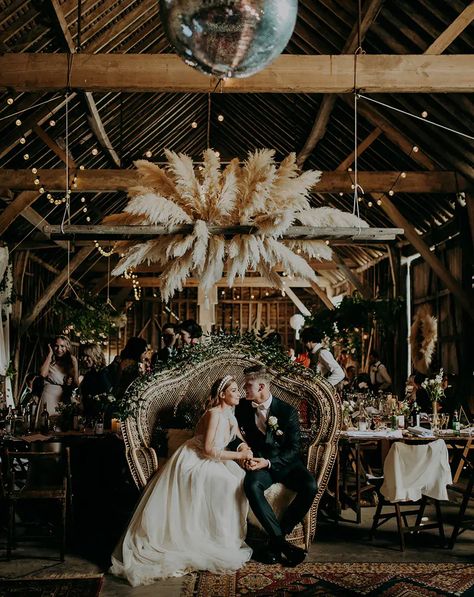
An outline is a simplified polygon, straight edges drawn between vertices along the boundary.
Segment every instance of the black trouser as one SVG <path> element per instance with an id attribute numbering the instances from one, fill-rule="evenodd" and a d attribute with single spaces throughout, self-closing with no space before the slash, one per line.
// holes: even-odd
<path id="1" fill-rule="evenodd" d="M 244 489 L 250 505 L 256 517 L 271 539 L 282 537 L 290 533 L 295 526 L 301 521 L 311 506 L 317 491 L 317 484 L 315 479 L 304 465 L 298 462 L 284 476 L 273 472 L 271 468 L 254 471 L 247 471 L 244 481 Z M 278 520 L 273 510 L 264 495 L 265 490 L 278 481 L 297 494 L 285 512 L 280 522 Z"/>

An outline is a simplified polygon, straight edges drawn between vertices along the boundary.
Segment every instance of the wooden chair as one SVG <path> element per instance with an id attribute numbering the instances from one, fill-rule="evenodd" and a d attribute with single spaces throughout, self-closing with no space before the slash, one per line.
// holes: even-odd
<path id="1" fill-rule="evenodd" d="M 227 374 L 233 375 L 242 387 L 244 378 L 243 371 L 246 367 L 261 363 L 256 359 L 229 349 L 220 350 L 217 357 L 215 346 L 207 358 L 205 346 L 201 357 L 194 363 L 183 364 L 172 369 L 152 374 L 146 379 L 137 380 L 128 390 L 129 397 L 137 400 L 138 408 L 135 416 L 127 419 L 122 426 L 127 459 L 134 481 L 141 490 L 159 467 L 158 455 L 162 449 L 163 437 L 170 436 L 170 428 L 182 427 L 192 431 L 202 413 L 213 381 Z M 341 423 L 341 408 L 340 401 L 331 385 L 302 367 L 300 372 L 269 370 L 273 377 L 272 388 L 273 395 L 291 404 L 299 411 L 304 449 L 303 455 L 309 470 L 315 475 L 318 485 L 318 492 L 311 508 L 302 525 L 298 525 L 288 539 L 296 544 L 308 546 L 315 536 L 318 505 L 326 487 L 336 457 L 338 437 Z M 272 486 L 271 494 L 280 493 L 287 488 Z M 273 500 L 282 497 L 273 495 Z"/>
<path id="2" fill-rule="evenodd" d="M 401 551 L 405 551 L 405 534 L 411 534 L 434 528 L 438 529 L 441 542 L 444 546 L 445 538 L 439 499 L 430 498 L 423 493 L 423 488 L 415 488 L 414 492 L 422 496 L 419 500 L 401 499 L 390 501 L 384 494 L 384 488 L 382 484 L 387 477 L 395 480 L 395 493 L 400 493 L 396 487 L 397 477 L 394 473 L 396 469 L 403 470 L 403 465 L 400 461 L 399 449 L 412 451 L 411 459 L 413 463 L 417 463 L 426 447 L 425 445 L 407 445 L 397 442 L 391 447 L 384 464 L 384 477 L 376 480 L 378 502 L 370 533 L 370 539 L 372 540 L 377 529 L 388 521 L 395 518 L 397 522 L 398 537 Z M 443 440 L 438 440 L 444 448 L 439 459 L 432 459 L 431 464 L 434 469 L 434 476 L 449 468 L 447 448 Z M 434 503 L 436 514 L 436 521 L 431 523 L 422 523 L 423 514 L 429 499 Z M 411 526 L 408 522 L 408 516 L 416 516 L 415 524 Z M 387 513 L 382 513 L 383 507 L 391 507 L 395 511 Z"/>
<path id="3" fill-rule="evenodd" d="M 466 516 L 466 511 L 470 500 L 474 500 L 474 464 L 468 457 L 461 455 L 462 463 L 463 461 L 468 472 L 468 479 L 466 485 L 454 484 L 449 486 L 450 491 L 454 491 L 462 496 L 462 500 L 460 506 L 454 525 L 453 531 L 449 542 L 448 547 L 452 549 L 459 535 L 466 530 L 470 529 L 474 529 L 474 518 Z"/>
<path id="4" fill-rule="evenodd" d="M 68 447 L 63 449 L 61 445 L 43 444 L 39 450 L 33 443 L 31 451 L 17 451 L 5 450 L 5 500 L 8 512 L 7 551 L 7 559 L 11 559 L 12 551 L 16 545 L 16 517 L 19 504 L 23 502 L 36 509 L 39 501 L 57 503 L 59 507 L 59 520 L 57 536 L 60 546 L 60 560 L 64 562 L 66 539 L 68 502 L 70 494 L 70 451 Z"/>

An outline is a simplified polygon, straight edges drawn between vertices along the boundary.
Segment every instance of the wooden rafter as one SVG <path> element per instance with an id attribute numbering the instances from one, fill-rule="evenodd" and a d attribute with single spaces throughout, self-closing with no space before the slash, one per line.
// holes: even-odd
<path id="1" fill-rule="evenodd" d="M 38 124 L 33 124 L 32 131 L 50 148 L 64 163 L 68 163 L 70 168 L 76 168 L 76 164 L 72 156 L 68 156 L 68 160 L 67 161 L 66 153 Z"/>
<path id="2" fill-rule="evenodd" d="M 86 91 L 84 95 L 89 112 L 89 123 L 97 139 L 101 145 L 108 153 L 116 165 L 120 167 L 121 163 L 117 153 L 114 149 L 107 134 L 99 113 L 94 99 L 92 93 Z M 58 0 L 50 0 L 65 42 L 71 54 L 76 54 L 76 47 L 70 33 L 64 13 Z"/>
<path id="3" fill-rule="evenodd" d="M 31 206 L 27 206 L 21 213 L 21 216 L 27 220 L 31 224 L 45 235 L 49 240 L 51 237 L 51 235 L 43 230 L 42 229 L 43 227 L 47 228 L 48 224 L 47 220 L 43 217 L 35 210 Z M 59 239 L 54 240 L 56 245 L 68 251 L 68 244 L 65 240 Z"/>
<path id="4" fill-rule="evenodd" d="M 15 198 L 0 214 L 0 235 L 3 235 L 8 228 L 13 222 L 23 211 L 25 209 L 33 204 L 37 200 L 40 195 L 37 191 L 22 191 Z"/>
<path id="5" fill-rule="evenodd" d="M 315 119 L 315 121 L 308 137 L 297 157 L 297 161 L 300 167 L 301 167 L 314 150 L 319 141 L 324 137 L 329 121 L 337 99 L 337 95 L 333 94 L 329 94 L 324 96 Z M 367 0 L 368 5 L 363 18 L 359 27 L 358 23 L 355 24 L 347 41 L 342 51 L 342 54 L 349 54 L 354 52 L 357 48 L 357 44 L 362 42 L 366 34 L 379 12 L 381 6 L 384 0 Z"/>
<path id="6" fill-rule="evenodd" d="M 474 2 L 471 2 L 439 36 L 424 52 L 425 55 L 432 55 L 441 54 L 472 22 L 474 19 Z"/>
<path id="7" fill-rule="evenodd" d="M 395 191 L 407 193 L 442 193 L 471 190 L 472 184 L 461 176 L 457 176 L 455 172 L 444 171 L 414 172 L 406 171 L 406 178 L 400 177 L 400 171 L 377 172 L 369 171 L 359 171 L 358 176 L 359 183 L 366 192 L 387 192 L 396 182 Z M 76 170 L 76 176 L 77 192 L 96 192 L 125 191 L 137 184 L 136 170 L 128 170 L 92 169 L 90 170 Z M 326 171 L 322 173 L 321 180 L 312 188 L 313 192 L 321 193 L 352 192 L 353 174 L 341 171 Z M 7 188 L 13 190 L 34 190 L 36 186 L 29 170 L 0 169 L 0 188 Z M 64 171 L 60 169 L 39 169 L 38 173 L 41 183 L 49 192 L 64 190 Z"/>
<path id="8" fill-rule="evenodd" d="M 189 67 L 177 56 L 169 54 L 75 54 L 71 62 L 66 54 L 33 54 L 21 53 L 0 56 L 0 88 L 9 88 L 19 91 L 54 90 L 64 89 L 69 83 L 71 88 L 92 91 L 167 92 L 208 92 L 216 84 L 214 80 Z M 359 55 L 357 59 L 357 88 L 369 93 L 470 93 L 474 85 L 474 72 L 471 55 Z M 236 78 L 225 80 L 222 86 L 222 93 L 351 93 L 354 85 L 354 55 L 296 55 L 286 54 L 280 56 L 264 70 L 248 78 Z"/>
<path id="9" fill-rule="evenodd" d="M 54 280 L 48 285 L 41 296 L 37 299 L 33 308 L 22 320 L 20 328 L 20 334 L 23 335 L 35 321 L 38 316 L 56 293 L 68 280 L 68 271 L 70 276 L 77 268 L 88 256 L 92 252 L 94 248 L 92 247 L 84 247 L 77 252 L 70 261 L 69 268 L 66 268 L 58 274 Z"/>
<path id="10" fill-rule="evenodd" d="M 344 261 L 336 249 L 333 246 L 333 259 L 340 269 L 344 274 L 348 280 L 362 296 L 363 298 L 367 299 L 371 298 L 372 294 L 370 290 L 367 286 L 358 276 L 351 268 L 347 267 Z"/>

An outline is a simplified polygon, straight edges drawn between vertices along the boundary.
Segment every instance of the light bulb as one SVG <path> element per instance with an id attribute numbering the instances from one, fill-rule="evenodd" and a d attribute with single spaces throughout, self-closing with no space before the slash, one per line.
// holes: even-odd
<path id="1" fill-rule="evenodd" d="M 148 150 L 149 151 L 146 151 L 145 155 L 147 158 L 151 158 L 153 155 L 152 151 Z"/>
<path id="2" fill-rule="evenodd" d="M 389 196 L 393 196 L 394 195 L 394 191 L 393 190 L 389 190 Z"/>
<path id="3" fill-rule="evenodd" d="M 422 117 L 425 118 L 428 116 L 428 112 L 427 111 L 423 111 L 421 114 Z"/>
<path id="4" fill-rule="evenodd" d="M 48 199 L 51 204 L 55 203 L 55 201 L 53 197 L 51 196 L 49 196 Z"/>
<path id="5" fill-rule="evenodd" d="M 83 203 L 85 203 L 86 199 L 84 196 L 82 197 L 81 197 L 80 201 Z"/>
<path id="6" fill-rule="evenodd" d="M 219 159 L 220 155 L 220 152 L 219 151 L 215 151 L 216 158 L 217 156 Z"/>
<path id="7" fill-rule="evenodd" d="M 406 178 L 407 175 L 406 172 L 402 172 L 401 175 L 402 178 Z"/>
<path id="8" fill-rule="evenodd" d="M 88 222 L 92 221 L 91 220 L 91 219 L 88 215 L 86 218 L 87 223 Z"/>
<path id="9" fill-rule="evenodd" d="M 85 166 L 81 164 L 79 167 L 80 170 L 84 170 L 85 168 Z"/>
<path id="10" fill-rule="evenodd" d="M 191 123 L 191 127 L 195 129 L 195 127 L 196 129 L 198 125 L 196 121 L 194 121 Z"/>
<path id="11" fill-rule="evenodd" d="M 368 207 L 372 207 L 373 205 L 372 201 L 369 201 L 368 203 Z"/>
<path id="12" fill-rule="evenodd" d="M 377 205 L 381 206 L 380 205 L 382 204 L 382 200 L 380 199 L 377 200 Z"/>
<path id="13" fill-rule="evenodd" d="M 40 193 L 44 193 L 45 191 L 44 187 L 40 187 L 39 190 Z"/>
<path id="14" fill-rule="evenodd" d="M 224 120 L 224 116 L 221 114 L 219 114 L 217 118 L 219 122 L 223 122 Z"/>
<path id="15" fill-rule="evenodd" d="M 26 143 L 26 139 L 25 137 L 21 137 L 19 141 L 20 141 L 21 144 L 25 144 Z"/>
<path id="16" fill-rule="evenodd" d="M 49 124 L 52 128 L 53 127 L 56 125 L 56 121 L 53 119 L 52 118 L 49 122 Z"/>
<path id="17" fill-rule="evenodd" d="M 339 192 L 339 196 L 343 196 L 343 192 Z"/>
<path id="18" fill-rule="evenodd" d="M 28 160 L 30 156 L 28 155 L 30 154 L 26 153 L 23 155 L 24 160 Z"/>
<path id="19" fill-rule="evenodd" d="M 82 211 L 85 213 L 89 210 L 88 209 L 87 207 L 84 207 Z"/>
<path id="20" fill-rule="evenodd" d="M 417 153 L 419 150 L 418 146 L 413 146 L 413 152 Z"/>
<path id="21" fill-rule="evenodd" d="M 21 126 L 22 122 L 20 119 L 17 119 L 15 122 L 16 126 Z"/>
<path id="22" fill-rule="evenodd" d="M 352 168 L 350 166 L 347 170 L 348 172 L 352 172 Z"/>
<path id="23" fill-rule="evenodd" d="M 37 168 L 35 167 L 34 166 L 31 170 L 31 171 L 33 174 L 37 174 Z"/>
<path id="24" fill-rule="evenodd" d="M 97 156 L 99 152 L 97 148 L 94 147 L 91 151 L 92 155 L 96 156 L 96 154 Z"/>
<path id="25" fill-rule="evenodd" d="M 52 195 L 49 193 L 48 192 L 47 197 L 50 201 L 52 199 Z"/>
<path id="26" fill-rule="evenodd" d="M 41 184 L 40 183 L 40 182 L 39 178 L 35 178 L 34 180 L 34 184 L 37 185 Z"/>
<path id="27" fill-rule="evenodd" d="M 355 185 L 353 184 L 351 184 L 351 189 L 354 190 L 355 189 Z"/>
<path id="28" fill-rule="evenodd" d="M 12 105 L 14 102 L 13 98 L 9 97 L 6 101 L 8 105 Z"/>

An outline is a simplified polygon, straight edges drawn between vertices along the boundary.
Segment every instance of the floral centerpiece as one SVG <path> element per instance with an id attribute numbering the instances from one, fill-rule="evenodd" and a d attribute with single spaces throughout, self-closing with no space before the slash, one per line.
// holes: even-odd
<path id="1" fill-rule="evenodd" d="M 421 385 L 426 391 L 432 403 L 441 401 L 445 396 L 444 391 L 442 384 L 444 373 L 442 367 L 439 372 L 436 376 L 432 378 L 428 378 L 423 381 Z"/>

